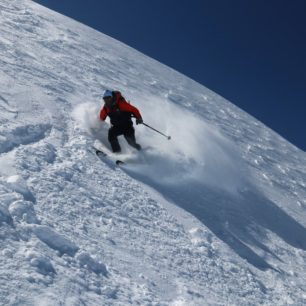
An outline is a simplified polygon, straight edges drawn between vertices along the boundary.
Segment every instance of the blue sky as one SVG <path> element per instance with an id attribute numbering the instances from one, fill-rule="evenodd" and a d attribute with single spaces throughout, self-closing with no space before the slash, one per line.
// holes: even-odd
<path id="1" fill-rule="evenodd" d="M 135 48 L 192 78 L 226 98 L 267 125 L 300 148 L 306 151 L 306 1 L 302 0 L 230 0 L 175 0 L 156 0 L 152 1 L 136 0 L 89 0 L 35 0 L 39 3 L 82 22 Z"/>

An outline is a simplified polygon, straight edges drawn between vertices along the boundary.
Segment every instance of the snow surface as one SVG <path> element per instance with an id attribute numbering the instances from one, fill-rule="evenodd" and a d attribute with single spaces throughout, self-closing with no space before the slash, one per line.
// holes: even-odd
<path id="1" fill-rule="evenodd" d="M 304 305 L 306 300 L 306 154 L 256 120 L 221 97 L 188 78 L 109 37 L 27 0 L 0 0 L 0 68 L 0 284 L 0 305 L 267 305 Z M 136 126 L 137 139 L 146 149 L 138 154 L 120 139 L 123 149 L 122 157 L 128 164 L 120 169 L 108 161 L 100 161 L 92 150 L 92 144 L 109 146 L 106 139 L 108 124 L 98 121 L 98 111 L 102 105 L 101 94 L 105 88 L 120 89 L 124 96 L 140 109 L 146 122 L 172 136 L 171 142 L 143 126 Z"/>

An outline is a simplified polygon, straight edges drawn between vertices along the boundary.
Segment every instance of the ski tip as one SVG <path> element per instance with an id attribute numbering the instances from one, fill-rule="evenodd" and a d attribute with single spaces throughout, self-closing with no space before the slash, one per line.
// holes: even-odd
<path id="1" fill-rule="evenodd" d="M 104 157 L 108 155 L 104 152 L 100 150 L 97 150 L 96 148 L 95 152 L 97 156 L 104 156 Z"/>

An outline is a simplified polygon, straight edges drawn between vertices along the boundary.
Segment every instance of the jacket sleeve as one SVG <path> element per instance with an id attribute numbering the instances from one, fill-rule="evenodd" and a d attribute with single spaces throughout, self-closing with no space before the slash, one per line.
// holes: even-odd
<path id="1" fill-rule="evenodd" d="M 100 112 L 100 117 L 99 115 L 100 119 L 100 120 L 104 121 L 106 119 L 107 115 L 107 111 L 105 107 L 103 107 Z"/>
<path id="2" fill-rule="evenodd" d="M 132 113 L 135 117 L 136 118 L 138 119 L 142 117 L 138 109 L 125 101 L 121 100 L 119 103 L 119 108 L 121 111 L 128 112 Z"/>

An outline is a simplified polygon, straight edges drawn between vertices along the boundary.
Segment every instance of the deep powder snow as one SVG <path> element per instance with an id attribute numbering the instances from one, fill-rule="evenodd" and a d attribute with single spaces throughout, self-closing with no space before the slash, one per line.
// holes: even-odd
<path id="1" fill-rule="evenodd" d="M 275 305 L 302 305 L 306 303 L 306 155 L 268 128 L 221 97 L 188 78 L 109 37 L 27 0 L 0 0 L 0 68 L 0 296 L 0 305 Z M 92 145 L 109 147 L 107 140 L 108 122 L 100 122 L 97 117 L 102 104 L 101 94 L 105 88 L 120 90 L 125 97 L 141 110 L 145 122 L 172 136 L 170 141 L 142 125 L 136 126 L 136 135 L 144 150 L 137 153 L 120 138 L 123 149 L 121 157 L 127 164 L 122 167 L 97 159 Z"/>

